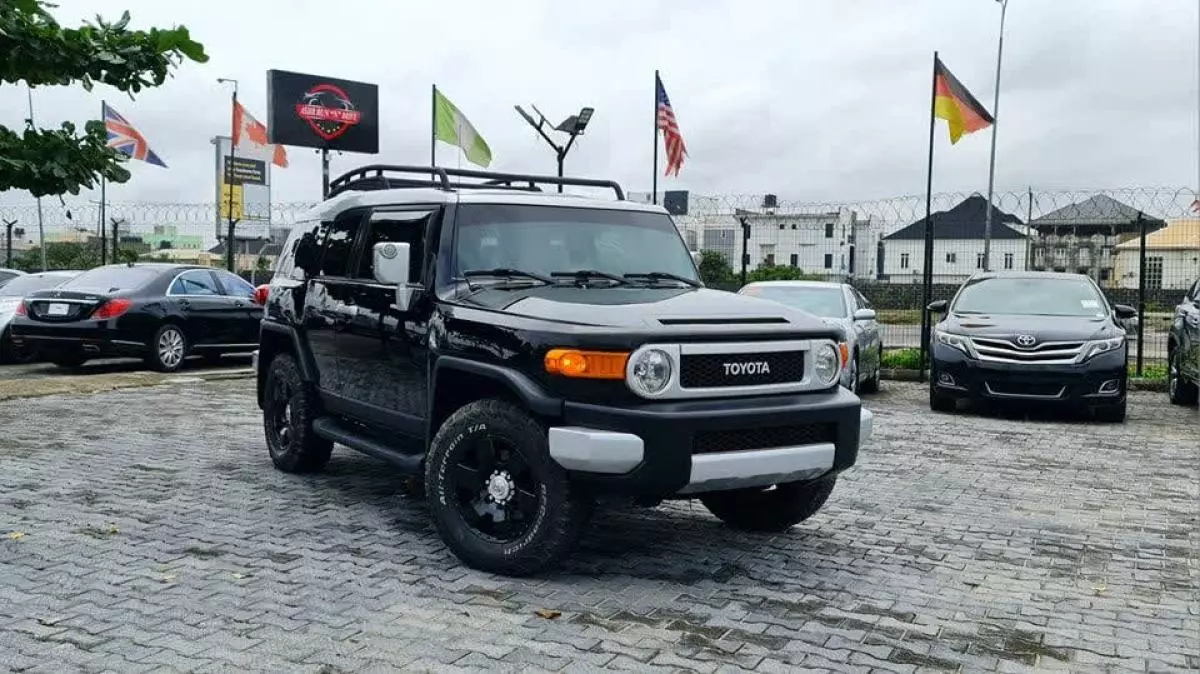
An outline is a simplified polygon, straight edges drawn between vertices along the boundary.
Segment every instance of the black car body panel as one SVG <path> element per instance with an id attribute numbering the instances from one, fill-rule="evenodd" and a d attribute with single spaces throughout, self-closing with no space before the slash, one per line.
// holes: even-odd
<path id="1" fill-rule="evenodd" d="M 181 326 L 190 348 L 196 352 L 213 351 L 221 352 L 250 351 L 257 342 L 262 308 L 254 304 L 250 285 L 225 272 L 204 267 L 163 264 L 132 264 L 103 267 L 87 272 L 55 289 L 35 292 L 25 299 L 26 315 L 16 317 L 12 324 L 13 341 L 52 358 L 144 357 L 157 330 L 167 322 Z M 97 310 L 110 301 L 127 302 L 127 309 L 113 318 L 96 318 Z M 189 278 L 200 279 L 211 294 L 204 295 L 179 288 Z"/>
<path id="2" fill-rule="evenodd" d="M 1185 386 L 1194 391 L 1200 386 L 1200 278 L 1192 284 L 1175 310 L 1168 337 L 1168 351 L 1173 387 Z"/>

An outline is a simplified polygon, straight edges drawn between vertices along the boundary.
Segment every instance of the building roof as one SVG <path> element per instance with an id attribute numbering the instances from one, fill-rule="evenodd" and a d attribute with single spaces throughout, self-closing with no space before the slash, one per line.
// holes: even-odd
<path id="1" fill-rule="evenodd" d="M 1180 219 L 1170 221 L 1166 227 L 1146 235 L 1146 246 L 1147 250 L 1161 251 L 1166 250 L 1193 250 L 1200 254 L 1200 218 Z M 1127 251 L 1131 250 L 1135 251 L 1140 250 L 1140 237 L 1115 246 L 1117 250 Z"/>
<path id="2" fill-rule="evenodd" d="M 984 197 L 976 194 L 966 199 L 947 211 L 932 213 L 934 238 L 940 240 L 983 240 L 988 204 Z M 1023 223 L 1017 216 L 1002 211 L 993 205 L 991 239 L 1023 239 L 1027 236 L 1007 225 Z M 924 240 L 925 218 L 923 218 L 885 237 L 884 240 Z"/>
<path id="3" fill-rule="evenodd" d="M 1081 202 L 1070 204 L 1032 220 L 1029 224 L 1033 227 L 1050 229 L 1058 227 L 1103 227 L 1116 228 L 1122 231 L 1133 231 L 1138 221 L 1139 211 L 1105 194 L 1097 194 Z M 1165 224 L 1162 220 L 1143 214 L 1149 228 L 1159 228 Z"/>

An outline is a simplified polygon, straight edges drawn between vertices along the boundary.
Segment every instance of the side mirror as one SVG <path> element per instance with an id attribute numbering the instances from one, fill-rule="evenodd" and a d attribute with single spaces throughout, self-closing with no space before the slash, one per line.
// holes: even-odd
<path id="1" fill-rule="evenodd" d="M 876 320 L 877 314 L 875 310 L 866 308 L 862 308 L 855 311 L 853 317 L 854 321 L 869 321 Z"/>
<path id="2" fill-rule="evenodd" d="M 1136 309 L 1127 305 L 1117 304 L 1112 306 L 1114 314 L 1118 319 L 1127 320 L 1137 317 L 1138 313 Z"/>
<path id="3" fill-rule="evenodd" d="M 927 307 L 928 312 L 942 314 L 946 313 L 948 306 L 948 301 L 944 300 L 938 300 L 930 303 Z"/>
<path id="4" fill-rule="evenodd" d="M 396 293 L 396 308 L 401 311 L 407 311 L 412 299 L 413 291 L 409 284 L 411 261 L 411 252 L 409 243 L 382 242 L 374 245 L 372 250 L 374 277 L 377 282 L 384 284 L 397 286 Z"/>

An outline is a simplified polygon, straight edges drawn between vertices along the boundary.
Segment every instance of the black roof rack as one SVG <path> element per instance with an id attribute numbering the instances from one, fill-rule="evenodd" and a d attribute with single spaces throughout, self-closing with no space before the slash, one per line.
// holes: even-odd
<path id="1" fill-rule="evenodd" d="M 613 190 L 618 200 L 625 200 L 625 193 L 616 181 L 604 180 L 492 172 L 486 171 L 425 166 L 414 166 L 378 164 L 364 166 L 345 173 L 330 182 L 328 196 L 332 197 L 347 191 L 368 191 L 372 190 L 427 187 L 450 191 L 465 189 L 506 189 L 541 192 L 539 185 L 554 185 L 604 188 Z M 452 177 L 485 180 L 481 182 L 450 181 Z"/>

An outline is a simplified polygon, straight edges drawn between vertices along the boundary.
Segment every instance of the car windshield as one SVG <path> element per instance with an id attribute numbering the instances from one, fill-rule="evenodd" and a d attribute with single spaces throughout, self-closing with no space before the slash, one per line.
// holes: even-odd
<path id="1" fill-rule="evenodd" d="M 773 300 L 820 317 L 829 318 L 841 318 L 847 316 L 843 291 L 837 287 L 805 286 L 750 286 L 743 290 L 742 294 Z"/>
<path id="2" fill-rule="evenodd" d="M 0 296 L 17 297 L 23 297 L 35 291 L 57 287 L 70 277 L 62 275 L 40 275 L 36 274 L 17 277 L 0 287 Z"/>
<path id="3" fill-rule="evenodd" d="M 961 290 L 955 299 L 951 310 L 955 313 L 1002 315 L 1033 315 L 1079 317 L 1104 316 L 1107 312 L 1107 302 L 1090 282 L 1076 278 L 1031 278 L 1002 278 L 986 278 L 968 282 Z"/>
<path id="4" fill-rule="evenodd" d="M 666 214 L 625 210 L 546 206 L 467 204 L 459 207 L 457 217 L 456 256 L 455 275 L 471 270 L 511 269 L 548 276 L 554 273 L 587 271 L 618 275 L 660 272 L 675 275 L 691 281 L 698 280 L 694 264 L 672 220 Z"/>
<path id="5" fill-rule="evenodd" d="M 158 276 L 160 271 L 145 267 L 111 266 L 97 268 L 87 271 L 62 285 L 61 289 L 80 290 L 102 292 L 137 289 Z"/>

